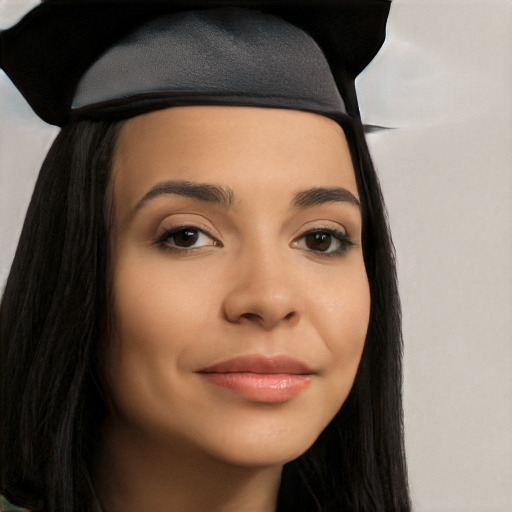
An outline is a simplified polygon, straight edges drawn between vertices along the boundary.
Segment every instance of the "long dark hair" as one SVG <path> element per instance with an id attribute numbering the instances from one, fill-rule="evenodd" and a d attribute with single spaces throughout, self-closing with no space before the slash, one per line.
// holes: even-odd
<path id="1" fill-rule="evenodd" d="M 108 270 L 109 250 L 107 194 L 112 154 L 118 128 L 117 124 L 83 121 L 66 127 L 60 132 L 43 164 L 31 201 L 0 308 L 1 405 L 0 424 L 0 489 L 14 501 L 30 508 L 52 512 L 91 511 L 91 489 L 88 470 L 104 408 L 96 361 L 98 344 L 104 329 L 105 316 L 108 306 Z"/>
<path id="2" fill-rule="evenodd" d="M 99 345 L 107 328 L 109 305 L 109 176 L 119 123 L 76 121 L 65 126 L 54 143 L 44 163 L 34 192 L 0 308 L 0 490 L 15 503 L 46 512 L 91 512 L 95 500 L 90 475 L 100 428 L 104 420 L 105 404 L 98 367 Z M 402 433 L 400 307 L 397 289 L 393 249 L 379 185 L 360 126 L 357 120 L 347 132 L 356 174 L 363 214 L 363 250 L 371 294 L 370 322 L 363 355 L 353 387 L 343 407 L 311 448 L 284 468 L 278 506 L 279 512 L 410 511 Z"/>

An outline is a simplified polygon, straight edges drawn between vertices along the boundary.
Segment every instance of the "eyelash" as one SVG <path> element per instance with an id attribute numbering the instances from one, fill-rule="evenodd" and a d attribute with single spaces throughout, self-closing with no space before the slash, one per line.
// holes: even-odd
<path id="1" fill-rule="evenodd" d="M 170 238 L 178 234 L 188 230 L 207 236 L 213 243 L 207 245 L 218 247 L 223 247 L 223 244 L 207 232 L 204 230 L 192 225 L 181 225 L 183 226 L 178 226 L 168 229 L 157 235 L 153 243 L 165 250 L 175 253 L 179 253 L 184 254 L 197 249 L 194 247 L 189 248 L 170 245 L 167 241 Z"/>
<path id="2" fill-rule="evenodd" d="M 188 230 L 208 237 L 213 243 L 207 245 L 218 247 L 223 247 L 222 243 L 204 230 L 192 225 L 184 225 L 168 229 L 157 235 L 153 241 L 153 243 L 161 248 L 170 252 L 176 253 L 187 254 L 201 247 L 185 247 L 173 246 L 168 243 L 168 239 Z M 309 251 L 318 256 L 329 257 L 333 257 L 340 256 L 355 245 L 347 234 L 340 230 L 332 228 L 314 228 L 303 233 L 293 241 L 295 247 L 301 240 L 305 240 L 308 235 L 323 234 L 331 237 L 331 243 L 333 238 L 339 242 L 339 248 L 329 252 L 316 250 L 308 248 L 304 248 L 303 250 Z"/>
<path id="3" fill-rule="evenodd" d="M 339 242 L 339 247 L 331 252 L 322 251 L 318 251 L 308 248 L 303 250 L 311 251 L 315 256 L 328 257 L 334 257 L 343 255 L 346 251 L 355 245 L 347 234 L 340 230 L 333 228 L 314 228 L 302 234 L 294 240 L 294 244 L 297 244 L 300 240 L 305 240 L 308 235 L 323 234 L 331 237 L 331 243 L 333 238 Z"/>

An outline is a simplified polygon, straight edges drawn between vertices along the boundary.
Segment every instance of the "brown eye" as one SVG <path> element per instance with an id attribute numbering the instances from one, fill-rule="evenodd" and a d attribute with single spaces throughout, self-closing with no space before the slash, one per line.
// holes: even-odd
<path id="1" fill-rule="evenodd" d="M 206 246 L 213 246 L 222 247 L 221 243 L 213 237 L 201 229 L 193 226 L 179 226 L 165 231 L 155 239 L 155 243 L 160 246 L 167 249 L 177 251 L 183 251 L 199 249 Z"/>
<path id="2" fill-rule="evenodd" d="M 331 246 L 332 240 L 332 236 L 326 232 L 318 231 L 316 232 L 310 233 L 305 236 L 305 240 L 306 246 L 310 249 L 315 251 L 324 252 L 328 250 Z"/>
<path id="3" fill-rule="evenodd" d="M 314 229 L 303 234 L 293 242 L 293 247 L 304 250 L 311 251 L 320 255 L 331 256 L 341 255 L 347 250 L 354 245 L 347 234 L 340 230 L 336 229 Z"/>
<path id="4" fill-rule="evenodd" d="M 186 228 L 176 232 L 172 236 L 174 241 L 174 245 L 181 247 L 189 247 L 194 245 L 197 241 L 199 237 L 199 231 L 194 229 Z"/>

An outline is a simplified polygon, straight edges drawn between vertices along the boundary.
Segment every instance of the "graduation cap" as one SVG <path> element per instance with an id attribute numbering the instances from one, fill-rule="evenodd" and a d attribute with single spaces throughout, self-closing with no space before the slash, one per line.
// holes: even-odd
<path id="1" fill-rule="evenodd" d="M 202 0 L 46 0 L 31 11 L 16 25 L 0 33 L 0 65 L 37 114 L 46 122 L 61 126 L 76 118 L 98 118 L 117 119 L 175 105 L 226 104 L 281 107 L 315 112 L 335 118 L 359 117 L 354 80 L 372 59 L 384 41 L 386 21 L 390 5 L 389 0 Z"/>

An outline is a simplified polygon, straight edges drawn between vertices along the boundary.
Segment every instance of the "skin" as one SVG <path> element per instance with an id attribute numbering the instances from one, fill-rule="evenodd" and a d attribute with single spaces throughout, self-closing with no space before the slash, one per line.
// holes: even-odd
<path id="1" fill-rule="evenodd" d="M 341 188 L 359 197 L 345 135 L 337 123 L 320 115 L 290 110 L 247 107 L 194 106 L 162 110 L 131 119 L 123 126 L 115 153 L 112 185 L 114 208 L 113 241 L 113 284 L 115 331 L 109 347 L 106 375 L 112 406 L 105 428 L 94 482 L 105 512 L 274 511 L 282 466 L 307 450 L 341 407 L 353 383 L 366 336 L 370 299 L 361 246 L 361 217 L 359 207 L 349 200 L 329 200 L 302 208 L 293 204 L 296 193 L 316 187 Z M 308 365 L 312 371 L 306 389 L 279 404 L 254 400 L 208 382 L 197 370 L 245 354 L 288 355 Z M 158 184 L 176 180 L 227 187 L 232 191 L 230 207 L 169 192 L 141 200 Z M 202 230 L 195 244 L 187 248 L 178 245 L 183 239 L 164 233 L 186 225 Z M 341 242 L 328 230 L 338 230 L 350 238 L 350 243 Z M 323 246 L 309 231 L 322 231 Z"/>

